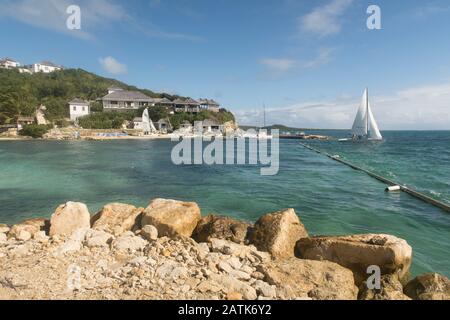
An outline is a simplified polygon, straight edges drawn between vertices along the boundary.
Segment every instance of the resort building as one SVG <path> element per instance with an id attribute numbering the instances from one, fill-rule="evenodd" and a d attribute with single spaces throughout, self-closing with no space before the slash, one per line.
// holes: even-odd
<path id="1" fill-rule="evenodd" d="M 140 130 L 144 130 L 144 126 L 142 117 L 135 117 L 133 120 L 133 129 Z"/>
<path id="2" fill-rule="evenodd" d="M 204 133 L 220 133 L 224 131 L 224 127 L 218 122 L 214 120 L 208 119 L 207 119 L 202 122 L 201 121 L 202 131 Z"/>
<path id="3" fill-rule="evenodd" d="M 172 131 L 173 129 L 171 124 L 169 120 L 170 119 L 160 119 L 159 121 L 154 124 L 156 129 L 162 133 L 167 133 Z"/>
<path id="4" fill-rule="evenodd" d="M 35 73 L 43 72 L 44 73 L 50 73 L 56 71 L 62 70 L 64 68 L 48 61 L 43 61 L 43 62 L 33 64 L 31 67 L 32 72 Z"/>
<path id="5" fill-rule="evenodd" d="M 70 113 L 70 117 L 71 121 L 75 121 L 79 118 L 84 116 L 89 115 L 90 111 L 89 102 L 79 99 L 75 99 L 69 102 Z"/>
<path id="6" fill-rule="evenodd" d="M 35 123 L 35 118 L 33 117 L 23 116 L 19 116 L 17 120 L 17 128 L 19 131 L 23 129 L 23 126 L 33 124 Z"/>
<path id="7" fill-rule="evenodd" d="M 175 108 L 175 112 L 183 112 L 194 113 L 198 113 L 201 111 L 200 108 L 200 103 L 197 101 L 190 98 L 189 98 L 185 100 L 177 99 L 173 102 Z"/>
<path id="8" fill-rule="evenodd" d="M 125 111 L 136 110 L 142 107 L 149 106 L 154 106 L 156 102 L 154 98 L 149 97 L 146 95 L 138 91 L 129 91 L 121 89 L 115 88 L 109 88 L 108 91 L 109 93 L 101 99 L 103 103 L 103 109 L 105 112 L 114 111 Z"/>
<path id="9" fill-rule="evenodd" d="M 0 66 L 1 68 L 10 69 L 16 68 L 20 67 L 21 64 L 18 62 L 12 59 L 8 58 L 5 58 L 0 60 Z"/>
<path id="10" fill-rule="evenodd" d="M 203 109 L 218 113 L 220 110 L 220 104 L 214 100 L 206 99 L 199 99 L 200 107 Z"/>

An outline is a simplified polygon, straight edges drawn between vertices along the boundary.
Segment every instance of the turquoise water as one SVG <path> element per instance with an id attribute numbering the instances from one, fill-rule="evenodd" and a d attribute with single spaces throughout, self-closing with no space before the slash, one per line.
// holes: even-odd
<path id="1" fill-rule="evenodd" d="M 426 204 L 403 193 L 385 193 L 383 184 L 367 176 L 304 148 L 296 141 L 282 141 L 280 145 L 280 170 L 277 176 L 261 176 L 258 166 L 174 166 L 169 158 L 174 143 L 162 140 L 144 141 L 132 141 L 99 142 L 79 141 L 64 142 L 52 141 L 0 141 L 0 222 L 12 224 L 31 217 L 50 216 L 58 205 L 70 200 L 85 202 L 92 213 L 108 202 L 122 202 L 145 206 L 155 197 L 165 197 L 198 202 L 204 214 L 218 213 L 252 221 L 265 213 L 288 207 L 295 208 L 310 233 L 331 235 L 365 233 L 389 233 L 406 239 L 414 249 L 413 273 L 438 272 L 450 276 L 450 214 Z M 332 142 L 309 142 L 316 147 L 343 157 L 431 195 L 443 201 L 450 202 L 450 132 L 384 132 L 385 141 L 377 144 L 357 144 Z M 324 132 L 341 137 L 345 132 Z"/>

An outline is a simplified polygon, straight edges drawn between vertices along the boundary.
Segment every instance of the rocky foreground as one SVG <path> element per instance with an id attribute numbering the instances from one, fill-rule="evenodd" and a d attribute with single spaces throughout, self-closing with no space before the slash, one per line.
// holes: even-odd
<path id="1" fill-rule="evenodd" d="M 440 274 L 425 274 L 408 282 L 409 269 L 412 259 L 412 250 L 406 241 L 390 235 L 360 235 L 337 237 L 310 237 L 293 208 L 264 215 L 253 225 L 226 217 L 210 215 L 202 218 L 197 203 L 160 199 L 154 199 L 146 209 L 124 204 L 108 204 L 92 217 L 85 204 L 69 202 L 58 207 L 50 219 L 32 219 L 13 226 L 0 225 L 0 299 L 214 299 L 247 300 L 282 299 L 411 300 L 450 300 L 450 280 Z M 368 289 L 365 282 L 368 277 L 367 268 L 372 265 L 379 266 L 382 275 L 380 289 Z"/>

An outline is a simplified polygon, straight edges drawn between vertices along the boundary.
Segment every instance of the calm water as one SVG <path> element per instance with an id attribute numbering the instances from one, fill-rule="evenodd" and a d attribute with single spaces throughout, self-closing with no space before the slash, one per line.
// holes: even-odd
<path id="1" fill-rule="evenodd" d="M 204 214 L 219 213 L 254 222 L 262 214 L 288 207 L 294 207 L 311 234 L 333 235 L 363 233 L 389 233 L 406 239 L 414 248 L 413 274 L 434 271 L 450 276 L 450 214 L 433 207 L 402 193 L 386 193 L 382 183 L 304 148 L 295 141 L 283 141 L 280 146 L 281 164 L 279 175 L 269 177 L 260 176 L 259 166 L 174 166 L 169 159 L 173 144 L 169 141 L 142 141 L 78 142 L 35 141 L 9 142 L 0 142 L 0 222 L 13 224 L 29 217 L 50 216 L 58 204 L 71 200 L 85 202 L 93 214 L 104 204 L 111 202 L 124 202 L 145 207 L 154 197 L 165 197 L 198 202 Z M 381 143 L 361 144 L 330 142 L 310 142 L 316 147 L 345 158 L 450 203 L 450 132 L 384 132 L 385 141 Z M 345 136 L 345 132 L 325 132 L 337 136 Z"/>

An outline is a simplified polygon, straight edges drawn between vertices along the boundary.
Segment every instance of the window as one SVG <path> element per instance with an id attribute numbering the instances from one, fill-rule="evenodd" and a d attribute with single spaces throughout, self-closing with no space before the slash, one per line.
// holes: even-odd
<path id="1" fill-rule="evenodd" d="M 77 110 L 76 107 L 77 106 L 73 106 L 73 111 L 76 111 Z"/>
<path id="2" fill-rule="evenodd" d="M 84 113 L 85 111 L 85 107 L 83 105 L 82 110 Z"/>

